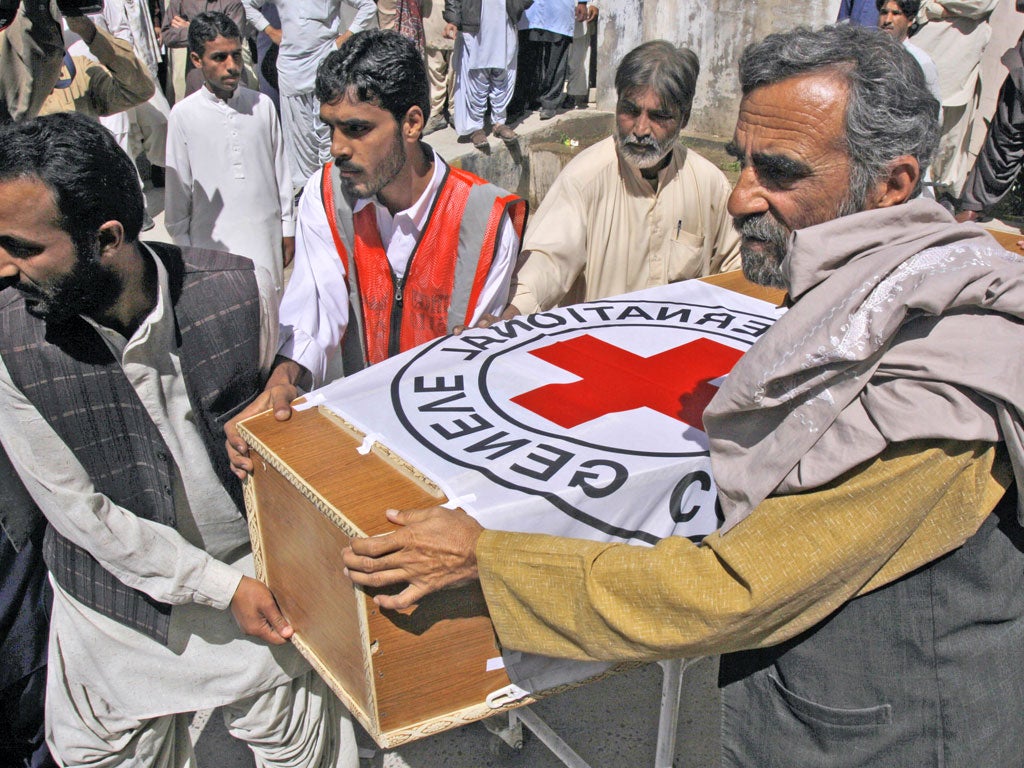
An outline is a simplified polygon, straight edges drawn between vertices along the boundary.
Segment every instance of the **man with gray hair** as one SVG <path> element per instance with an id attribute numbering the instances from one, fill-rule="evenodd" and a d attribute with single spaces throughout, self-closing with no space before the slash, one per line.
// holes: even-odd
<path id="1" fill-rule="evenodd" d="M 792 307 L 739 361 L 704 414 L 724 525 L 699 544 L 674 536 L 650 548 L 484 530 L 463 512 L 438 509 L 388 513 L 398 531 L 354 542 L 342 557 L 353 581 L 366 586 L 406 583 L 404 591 L 374 598 L 385 609 L 401 608 L 444 586 L 479 578 L 502 648 L 583 659 L 656 659 L 721 653 L 721 765 L 755 767 L 1020 765 L 1019 734 L 1024 718 L 1024 536 L 1014 486 L 1024 474 L 1024 378 L 1013 350 L 1024 344 L 1024 263 L 976 227 L 959 225 L 937 203 L 915 197 L 938 140 L 938 108 L 911 56 L 885 34 L 849 25 L 772 35 L 747 49 L 739 63 L 743 95 L 731 148 L 742 170 L 728 206 L 742 234 L 743 271 L 754 282 L 787 288 Z"/>
<path id="2" fill-rule="evenodd" d="M 558 304 L 590 300 L 738 268 L 738 240 L 726 208 L 731 185 L 717 167 L 676 140 L 688 121 L 700 66 L 695 53 L 660 39 L 640 45 L 625 56 L 616 71 L 616 134 L 578 154 L 560 173 L 530 223 L 523 244 L 523 264 L 517 276 L 518 284 L 507 315 L 547 310 Z"/>

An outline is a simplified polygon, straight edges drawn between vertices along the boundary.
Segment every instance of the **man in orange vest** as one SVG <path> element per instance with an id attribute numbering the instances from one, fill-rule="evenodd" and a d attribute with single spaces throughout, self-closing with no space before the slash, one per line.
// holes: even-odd
<path id="1" fill-rule="evenodd" d="M 429 85 L 423 61 L 412 42 L 391 31 L 374 30 L 357 34 L 325 58 L 317 73 L 316 94 L 321 104 L 320 117 L 330 128 L 332 160 L 308 180 L 298 208 L 294 270 L 281 304 L 281 341 L 277 361 L 264 391 L 235 421 L 270 408 L 284 421 L 299 390 L 322 385 L 339 374 L 346 375 L 445 334 L 458 325 L 475 325 L 485 314 L 498 315 L 506 304 L 526 216 L 526 202 L 470 173 L 449 166 L 420 138 L 429 115 Z M 228 427 L 228 450 L 237 474 L 244 476 L 251 468 L 247 449 L 231 423 Z"/>

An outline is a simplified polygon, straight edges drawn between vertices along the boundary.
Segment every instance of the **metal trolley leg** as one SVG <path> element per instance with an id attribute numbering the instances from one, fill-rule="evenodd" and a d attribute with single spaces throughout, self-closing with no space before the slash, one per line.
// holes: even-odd
<path id="1" fill-rule="evenodd" d="M 662 667 L 663 675 L 657 746 L 655 761 L 655 768 L 672 768 L 675 753 L 684 663 L 680 658 L 658 662 Z"/>
<path id="2" fill-rule="evenodd" d="M 689 661 L 674 659 L 660 662 L 663 674 L 657 745 L 654 768 L 672 768 L 676 745 L 683 673 Z M 514 748 L 521 747 L 521 734 L 516 735 L 520 726 L 525 726 L 568 768 L 591 768 L 547 723 L 528 706 L 508 711 L 508 728 L 483 720 L 487 729 Z M 512 744 L 518 738 L 518 747 Z"/>
<path id="3" fill-rule="evenodd" d="M 519 720 L 535 734 L 567 768 L 590 768 L 589 764 L 585 761 L 534 712 L 527 706 L 510 711 L 510 718 Z"/>

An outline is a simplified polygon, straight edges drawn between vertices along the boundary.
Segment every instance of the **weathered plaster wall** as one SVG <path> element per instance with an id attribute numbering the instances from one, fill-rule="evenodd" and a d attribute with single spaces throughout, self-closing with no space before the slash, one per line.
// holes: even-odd
<path id="1" fill-rule="evenodd" d="M 721 135 L 731 134 L 740 97 L 736 66 L 743 48 L 750 42 L 772 32 L 791 28 L 799 24 L 821 25 L 835 20 L 839 0 L 807 0 L 783 2 L 776 0 L 599 0 L 600 13 L 598 29 L 598 105 L 603 109 L 613 110 L 615 99 L 613 83 L 615 66 L 623 55 L 644 40 L 662 38 L 692 48 L 701 60 L 701 74 L 688 130 Z"/>
<path id="2" fill-rule="evenodd" d="M 731 134 L 740 97 L 736 69 L 739 56 L 747 44 L 772 32 L 788 29 L 800 24 L 815 26 L 835 21 L 840 0 L 804 0 L 784 2 L 772 0 L 599 0 L 600 13 L 598 27 L 598 104 L 602 109 L 613 110 L 615 99 L 613 83 L 615 67 L 622 55 L 645 40 L 664 38 L 693 49 L 699 56 L 702 68 L 688 131 L 721 135 Z M 1007 71 L 999 60 L 1003 52 L 1014 45 L 1024 29 L 1024 14 L 1016 11 L 1014 0 L 1003 0 L 991 18 L 993 36 L 983 61 L 983 91 L 977 118 L 980 124 L 973 138 L 972 149 L 975 153 L 985 137 L 985 122 L 994 111 L 996 96 Z"/>

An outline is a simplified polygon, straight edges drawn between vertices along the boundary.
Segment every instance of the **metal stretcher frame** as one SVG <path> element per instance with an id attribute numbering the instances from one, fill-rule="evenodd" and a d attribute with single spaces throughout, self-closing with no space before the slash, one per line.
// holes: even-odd
<path id="1" fill-rule="evenodd" d="M 682 680 L 685 669 L 699 659 L 673 659 L 659 662 L 663 673 L 658 732 L 654 768 L 672 768 L 676 749 Z M 497 717 L 482 721 L 489 731 L 514 748 L 521 743 L 520 727 L 525 727 L 532 733 L 568 768 L 592 768 L 589 764 L 536 713 L 528 705 L 507 712 L 509 726 L 503 727 L 494 723 Z"/>

